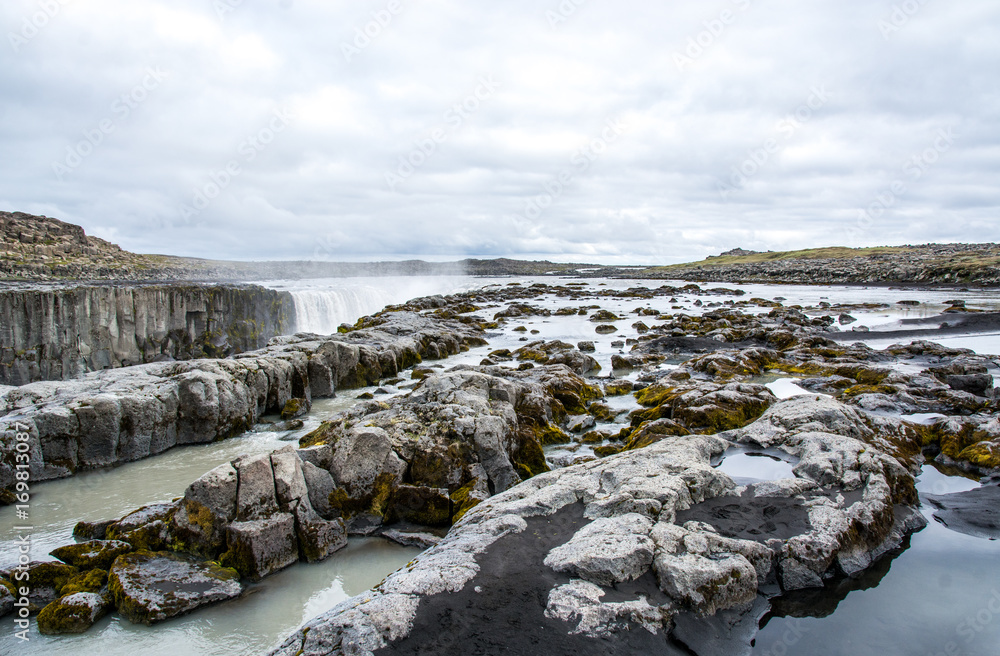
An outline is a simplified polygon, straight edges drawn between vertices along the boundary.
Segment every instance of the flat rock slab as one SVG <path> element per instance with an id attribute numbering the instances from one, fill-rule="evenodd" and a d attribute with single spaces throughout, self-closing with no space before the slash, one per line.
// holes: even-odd
<path id="1" fill-rule="evenodd" d="M 940 523 L 954 531 L 977 537 L 992 539 L 1000 539 L 1000 484 L 992 482 L 982 487 L 968 491 L 944 495 L 924 495 L 925 500 L 934 508 L 933 517 Z"/>
<path id="2" fill-rule="evenodd" d="M 120 556 L 134 551 L 134 547 L 129 543 L 118 540 L 92 540 L 87 542 L 59 547 L 49 554 L 68 564 L 85 570 L 97 568 L 106 570 L 110 568 L 116 559 Z"/>
<path id="3" fill-rule="evenodd" d="M 671 644 L 662 631 L 655 635 L 637 626 L 610 637 L 596 638 L 570 633 L 576 625 L 546 616 L 545 611 L 550 591 L 571 581 L 571 575 L 556 572 L 542 563 L 551 550 L 565 543 L 590 521 L 583 517 L 583 504 L 574 504 L 550 516 L 527 518 L 527 530 L 502 537 L 476 559 L 480 572 L 460 592 L 426 597 L 421 600 L 409 636 L 373 652 L 379 656 L 423 655 L 456 656 L 506 654 L 560 656 L 603 656 L 607 654 L 656 654 L 660 656 L 680 655 L 687 652 Z M 646 593 L 652 598 L 662 595 L 650 579 Z"/>
<path id="4" fill-rule="evenodd" d="M 409 532 L 392 529 L 381 531 L 381 536 L 403 546 L 409 546 L 427 549 L 436 545 L 441 541 L 440 537 L 424 532 Z"/>
<path id="5" fill-rule="evenodd" d="M 119 613 L 131 622 L 151 625 L 191 611 L 199 607 L 238 596 L 243 590 L 237 571 L 216 564 L 192 559 L 168 552 L 139 552 L 119 557 L 110 572 L 109 586 Z"/>
<path id="6" fill-rule="evenodd" d="M 751 656 L 760 621 L 770 609 L 770 605 L 764 596 L 759 595 L 749 604 L 743 608 L 726 609 L 709 616 L 702 616 L 696 613 L 682 613 L 675 617 L 672 635 L 698 656 Z"/>

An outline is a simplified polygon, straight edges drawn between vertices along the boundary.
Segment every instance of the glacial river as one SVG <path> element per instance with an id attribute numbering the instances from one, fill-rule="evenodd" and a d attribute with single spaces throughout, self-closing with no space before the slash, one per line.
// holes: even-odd
<path id="1" fill-rule="evenodd" d="M 859 580 L 782 606 L 795 611 L 765 617 L 752 653 L 767 656 L 902 655 L 997 656 L 1000 648 L 1000 573 L 1000 543 L 953 532 L 931 519 L 927 528 L 911 536 L 908 547 Z M 320 564 L 298 564 L 251 587 L 244 598 L 203 609 L 151 628 L 133 625 L 117 616 L 106 617 L 85 635 L 44 637 L 32 628 L 31 643 L 17 643 L 10 630 L 0 630 L 0 654 L 99 654 L 103 656 L 252 654 L 266 652 L 301 624 L 343 600 L 369 588 L 419 553 L 378 538 L 352 538 L 348 547 Z M 37 485 L 33 499 L 34 557 L 42 561 L 50 549 L 72 541 L 72 527 L 77 521 L 115 518 L 143 505 L 179 497 L 188 484 L 206 471 L 243 453 L 261 453 L 291 443 L 326 418 L 353 405 L 358 394 L 372 389 L 349 392 L 315 404 L 303 429 L 289 433 L 257 432 L 216 444 L 178 448 L 152 458 L 111 469 Z M 488 284 L 510 284 L 514 279 L 392 278 L 267 283 L 272 287 L 291 291 L 300 310 L 300 328 L 321 333 L 411 296 L 460 291 Z M 748 298 L 783 298 L 785 304 L 886 303 L 889 308 L 849 313 L 874 332 L 858 333 L 856 339 L 884 349 L 876 331 L 902 319 L 934 316 L 947 307 L 946 300 L 963 300 L 971 307 L 1000 311 L 1000 298 L 994 293 L 847 287 L 746 285 L 702 285 L 746 289 Z M 611 372 L 611 355 L 628 351 L 617 343 L 636 336 L 634 314 L 612 335 L 597 335 L 586 317 L 532 317 L 513 321 L 490 337 L 490 345 L 454 357 L 437 365 L 476 364 L 492 349 L 520 347 L 525 339 L 593 340 L 603 376 Z M 574 307 L 593 304 L 625 316 L 638 306 L 696 315 L 733 297 L 710 297 L 678 296 L 676 303 L 665 297 L 649 301 L 603 299 L 571 301 Z M 733 476 L 770 478 L 785 475 L 785 462 L 735 455 L 720 465 Z M 927 465 L 918 482 L 920 491 L 938 493 L 968 489 L 979 484 L 966 478 L 948 476 Z M 998 336 L 952 337 L 942 343 L 988 353 L 1000 353 Z M 595 289 L 659 286 L 661 281 L 591 280 L 587 284 Z M 801 392 L 790 378 L 776 378 L 767 383 L 780 398 Z M 586 446 L 550 450 L 553 462 L 588 454 Z M 5 534 L 0 545 L 0 567 L 12 562 L 13 535 Z M 0 508 L 0 526 L 14 525 L 13 508 Z M 636 407 L 630 396 L 608 400 L 623 411 Z M 530 303 L 555 309 L 566 301 L 544 297 Z M 902 300 L 921 301 L 919 306 L 897 305 Z M 545 278 L 537 281 L 554 285 L 559 279 Z M 500 306 L 482 311 L 491 316 Z M 524 286 L 536 281 L 515 279 Z M 406 391 L 385 387 L 392 394 Z"/>

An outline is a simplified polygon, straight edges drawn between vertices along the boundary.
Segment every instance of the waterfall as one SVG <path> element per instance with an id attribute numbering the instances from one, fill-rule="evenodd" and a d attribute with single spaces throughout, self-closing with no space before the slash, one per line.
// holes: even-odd
<path id="1" fill-rule="evenodd" d="M 343 323 L 354 323 L 359 317 L 376 312 L 392 302 L 391 296 L 388 290 L 365 286 L 314 290 L 290 290 L 293 298 L 296 312 L 296 332 L 310 332 L 324 335 L 336 333 L 339 325 Z"/>
<path id="2" fill-rule="evenodd" d="M 392 304 L 400 304 L 417 297 L 440 294 L 450 294 L 480 287 L 490 281 L 462 276 L 386 276 L 382 277 L 336 278 L 290 281 L 269 281 L 258 283 L 269 288 L 289 292 L 293 298 L 296 314 L 296 332 L 309 332 L 323 335 L 336 333 L 338 326 L 344 323 L 354 324 L 361 316 L 373 314 Z"/>

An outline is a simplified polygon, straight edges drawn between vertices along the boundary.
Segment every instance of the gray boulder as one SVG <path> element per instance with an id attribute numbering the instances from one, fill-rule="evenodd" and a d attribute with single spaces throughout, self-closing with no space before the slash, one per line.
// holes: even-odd
<path id="1" fill-rule="evenodd" d="M 55 549 L 49 554 L 68 564 L 83 570 L 87 570 L 96 568 L 105 570 L 109 569 L 117 557 L 133 551 L 134 547 L 127 542 L 116 540 L 105 541 L 99 540 L 94 540 L 73 545 L 69 545 Z"/>
<path id="2" fill-rule="evenodd" d="M 292 511 L 295 518 L 295 530 L 298 543 L 299 554 L 304 561 L 311 562 L 317 562 L 323 560 L 336 551 L 347 546 L 347 529 L 343 519 L 337 518 L 332 521 L 328 521 L 319 516 L 308 503 L 308 499 L 295 502 Z"/>
<path id="3" fill-rule="evenodd" d="M 293 447 L 288 446 L 272 453 L 270 457 L 277 500 L 282 509 L 287 511 L 300 500 L 304 499 L 308 502 L 309 494 L 301 460 Z"/>
<path id="4" fill-rule="evenodd" d="M 231 464 L 226 463 L 212 470 L 197 480 L 188 487 L 177 511 L 171 519 L 171 528 L 177 541 L 190 551 L 206 557 L 215 558 L 225 547 L 225 527 L 236 518 L 238 487 L 238 472 Z"/>
<path id="5" fill-rule="evenodd" d="M 579 531 L 566 543 L 550 552 L 544 561 L 545 565 L 559 572 L 565 572 L 597 584 L 608 585 L 634 580 L 648 570 L 653 561 L 655 546 L 649 535 L 654 525 L 646 516 L 630 513 L 616 517 L 597 519 Z"/>
<path id="6" fill-rule="evenodd" d="M 253 581 L 257 581 L 298 561 L 299 557 L 299 548 L 296 533 L 295 517 L 289 513 L 280 513 L 266 519 L 233 522 L 226 529 L 227 550 L 219 560 L 223 565 L 234 568 L 241 575 Z"/>
<path id="7" fill-rule="evenodd" d="M 332 448 L 328 445 L 323 444 L 300 449 L 297 452 L 303 463 L 310 463 L 321 469 L 329 470 L 331 466 L 333 452 Z"/>
<path id="8" fill-rule="evenodd" d="M 308 491 L 309 501 L 314 510 L 322 517 L 326 519 L 331 519 L 336 515 L 330 504 L 330 495 L 336 489 L 336 485 L 330 472 L 307 461 L 302 464 L 302 469 Z"/>
<path id="9" fill-rule="evenodd" d="M 233 461 L 238 477 L 238 485 L 236 503 L 236 518 L 240 521 L 249 521 L 267 518 L 279 511 L 273 472 L 269 453 L 255 456 L 243 456 Z"/>
<path id="10" fill-rule="evenodd" d="M 102 594 L 82 592 L 67 595 L 51 603 L 41 610 L 37 618 L 38 632 L 48 635 L 84 633 L 88 630 L 109 611 L 109 603 Z"/>
<path id="11" fill-rule="evenodd" d="M 428 533 L 404 531 L 390 529 L 381 532 L 381 536 L 403 546 L 410 546 L 425 549 L 435 546 L 440 543 L 441 538 Z"/>

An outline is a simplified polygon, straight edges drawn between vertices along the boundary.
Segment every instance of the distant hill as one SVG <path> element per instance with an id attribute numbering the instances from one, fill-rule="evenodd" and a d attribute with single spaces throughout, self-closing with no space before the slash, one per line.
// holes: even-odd
<path id="1" fill-rule="evenodd" d="M 507 259 L 472 259 L 442 263 L 419 261 L 357 263 L 308 261 L 248 262 L 212 260 L 132 253 L 104 240 L 86 235 L 82 227 L 48 217 L 15 212 L 0 212 L 0 280 L 43 281 L 119 280 L 160 282 L 177 280 L 234 281 L 392 275 L 440 275 L 521 276 L 555 274 L 572 274 L 580 269 L 595 271 L 602 268 L 595 265 Z M 613 268 L 606 271 L 613 273 L 619 269 Z"/>
<path id="2" fill-rule="evenodd" d="M 1000 244 L 984 243 L 980 244 L 932 244 L 866 248 L 833 247 L 781 252 L 756 252 L 737 249 L 702 261 L 647 269 L 642 275 L 649 278 L 740 282 L 834 284 L 938 284 L 1000 286 Z"/>
<path id="3" fill-rule="evenodd" d="M 611 267 L 580 263 L 559 263 L 504 258 L 463 260 L 443 263 L 419 261 L 357 263 L 308 261 L 245 262 L 135 254 L 104 240 L 86 235 L 82 227 L 51 218 L 16 212 L 0 212 L 0 280 L 51 281 L 201 281 L 234 282 L 259 280 L 394 275 L 528 276 L 565 275 L 588 277 L 667 279 L 694 281 L 827 284 L 934 284 L 1000 286 L 1000 244 L 932 244 L 869 248 L 833 247 L 781 252 L 758 252 L 737 248 L 699 262 L 658 267 Z"/>

